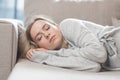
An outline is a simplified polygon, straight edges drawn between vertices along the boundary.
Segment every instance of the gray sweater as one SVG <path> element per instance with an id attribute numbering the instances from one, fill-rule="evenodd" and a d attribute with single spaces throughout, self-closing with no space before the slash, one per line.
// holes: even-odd
<path id="1" fill-rule="evenodd" d="M 104 28 L 105 27 L 91 22 L 75 19 L 66 19 L 62 21 L 59 26 L 64 37 L 69 44 L 69 47 L 67 49 L 63 48 L 59 50 L 48 50 L 45 54 L 45 52 L 36 51 L 34 55 L 32 56 L 31 61 L 44 64 L 60 67 L 74 70 L 85 71 L 93 71 L 95 72 L 100 71 L 101 67 L 101 64 L 105 62 L 107 58 L 107 54 L 105 49 L 103 45 L 103 44 L 100 43 L 98 36 L 102 29 L 103 30 Z"/>

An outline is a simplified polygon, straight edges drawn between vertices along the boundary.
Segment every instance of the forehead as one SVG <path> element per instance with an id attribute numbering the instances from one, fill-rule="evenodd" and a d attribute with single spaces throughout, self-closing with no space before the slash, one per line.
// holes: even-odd
<path id="1" fill-rule="evenodd" d="M 38 20 L 34 22 L 31 28 L 31 29 L 30 33 L 35 31 L 39 29 L 39 31 L 46 22 L 42 20 Z"/>
<path id="2" fill-rule="evenodd" d="M 35 36 L 39 31 L 39 29 L 40 31 L 42 27 L 45 23 L 46 22 L 42 20 L 39 20 L 35 21 L 31 27 L 30 34 L 33 39 Z"/>
<path id="3" fill-rule="evenodd" d="M 33 24 L 31 28 L 34 27 L 39 27 L 37 26 L 41 27 L 45 24 L 47 24 L 51 25 L 52 24 L 47 21 L 43 20 L 36 20 Z"/>
<path id="4" fill-rule="evenodd" d="M 34 25 L 34 27 L 39 25 L 40 26 L 44 24 L 46 22 L 42 20 L 38 20 L 34 22 L 32 26 L 33 27 Z"/>

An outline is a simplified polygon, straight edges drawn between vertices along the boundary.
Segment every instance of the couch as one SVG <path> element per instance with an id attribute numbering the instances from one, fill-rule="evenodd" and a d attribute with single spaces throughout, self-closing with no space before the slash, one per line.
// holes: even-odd
<path id="1" fill-rule="evenodd" d="M 6 19 L 2 19 L 1 21 L 0 19 L 0 30 L 1 34 L 0 35 L 0 45 L 3 47 L 0 47 L 0 80 L 119 80 L 120 78 L 120 71 L 107 71 L 96 73 L 80 71 L 75 71 L 67 69 L 60 68 L 42 64 L 35 63 L 23 58 L 18 58 L 17 56 L 18 54 L 17 50 L 18 42 L 18 26 L 17 28 L 14 24 L 15 22 L 14 20 L 10 20 L 6 21 Z M 62 20 L 66 18 L 77 18 L 79 19 L 91 21 L 102 25 L 106 25 L 113 26 L 111 25 L 118 26 L 119 22 L 118 20 L 120 17 L 120 0 L 25 0 L 25 6 L 24 4 L 25 10 L 25 19 L 32 15 L 42 14 L 43 15 L 47 15 L 49 16 L 58 23 Z M 26 24 L 26 20 L 24 23 Z"/>
<path id="2" fill-rule="evenodd" d="M 22 22 L 17 20 L 11 19 L 0 19 L 0 47 L 1 45 L 0 50 L 0 80 L 6 80 L 8 77 L 16 62 L 17 56 L 16 58 L 17 54 L 17 50 L 18 36 L 18 27 L 16 27 L 17 23 L 16 25 L 17 22 L 20 23 L 18 22 L 22 23 Z"/>

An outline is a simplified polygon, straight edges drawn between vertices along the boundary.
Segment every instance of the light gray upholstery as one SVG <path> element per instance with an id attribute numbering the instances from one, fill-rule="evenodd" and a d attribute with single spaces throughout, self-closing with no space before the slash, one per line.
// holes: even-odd
<path id="1" fill-rule="evenodd" d="M 17 34 L 15 30 L 16 30 L 13 24 L 2 19 L 2 21 L 0 18 L 0 80 L 6 80 L 8 76 L 12 70 L 12 69 L 14 66 L 16 61 L 17 49 Z"/>
<path id="2" fill-rule="evenodd" d="M 104 25 L 112 25 L 111 18 L 113 17 L 120 18 L 120 0 L 25 0 L 25 17 L 29 17 L 31 15 L 41 14 L 50 16 L 51 17 L 58 23 L 65 18 L 68 18 L 69 17 L 82 19 L 92 21 L 96 23 L 98 23 Z"/>
<path id="3" fill-rule="evenodd" d="M 120 80 L 120 71 L 106 72 L 95 73 L 76 71 L 65 69 L 55 67 L 51 66 L 43 65 L 44 64 L 39 64 L 32 62 L 29 61 L 24 59 L 20 59 L 18 63 L 16 65 L 13 72 L 12 73 L 8 80 Z"/>

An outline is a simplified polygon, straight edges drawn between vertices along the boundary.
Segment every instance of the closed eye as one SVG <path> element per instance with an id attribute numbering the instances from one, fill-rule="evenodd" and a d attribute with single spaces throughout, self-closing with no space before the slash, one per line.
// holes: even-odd
<path id="1" fill-rule="evenodd" d="M 39 34 L 36 39 L 37 41 L 41 41 L 42 37 L 42 36 L 43 35 Z"/>

